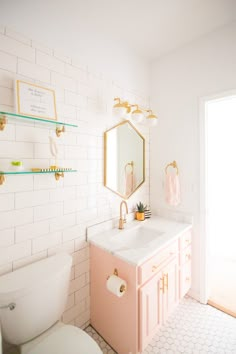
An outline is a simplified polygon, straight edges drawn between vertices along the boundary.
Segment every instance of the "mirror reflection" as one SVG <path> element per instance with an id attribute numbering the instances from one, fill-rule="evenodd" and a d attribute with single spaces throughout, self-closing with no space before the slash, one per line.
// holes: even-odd
<path id="1" fill-rule="evenodd" d="M 141 186 L 145 179 L 145 162 L 144 158 L 145 150 L 145 140 L 135 127 L 128 121 L 125 121 L 121 123 L 105 132 L 105 170 L 104 181 L 105 186 L 114 192 L 127 199 L 130 196 Z"/>

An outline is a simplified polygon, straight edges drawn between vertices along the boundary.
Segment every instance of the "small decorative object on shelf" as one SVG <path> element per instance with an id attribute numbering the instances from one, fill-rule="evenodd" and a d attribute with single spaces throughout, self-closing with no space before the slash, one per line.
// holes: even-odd
<path id="1" fill-rule="evenodd" d="M 16 80 L 16 107 L 17 113 L 22 115 L 34 117 L 39 118 L 37 119 L 57 120 L 56 103 L 55 94 L 54 90 L 31 83 L 20 80 Z"/>
<path id="2" fill-rule="evenodd" d="M 147 207 L 145 211 L 144 212 L 145 219 L 151 218 L 151 212 L 150 207 Z"/>
<path id="3" fill-rule="evenodd" d="M 72 171 L 72 168 L 67 168 L 54 166 L 50 166 L 50 168 L 32 168 L 31 171 L 34 172 L 65 172 Z"/>
<path id="4" fill-rule="evenodd" d="M 11 163 L 10 170 L 13 171 L 20 171 L 24 170 L 23 164 L 22 161 L 12 161 Z"/>
<path id="5" fill-rule="evenodd" d="M 34 172 L 38 173 L 40 172 L 44 173 L 49 172 L 55 172 L 55 178 L 57 181 L 61 178 L 60 177 L 64 178 L 64 172 L 68 172 L 72 171 L 72 168 L 66 168 L 54 166 L 50 166 L 50 168 L 33 168 L 31 169 L 33 173 Z"/>
<path id="6" fill-rule="evenodd" d="M 140 203 L 136 204 L 136 210 L 137 208 L 136 214 L 136 216 L 135 214 L 137 220 L 142 221 L 146 218 L 145 217 L 144 213 L 147 207 L 147 206 L 142 203 L 142 202 L 138 202 Z"/>

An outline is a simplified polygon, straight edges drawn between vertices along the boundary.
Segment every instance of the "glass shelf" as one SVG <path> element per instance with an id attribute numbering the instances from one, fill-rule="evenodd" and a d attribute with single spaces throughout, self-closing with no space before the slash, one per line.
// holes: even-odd
<path id="1" fill-rule="evenodd" d="M 64 173 L 78 172 L 76 171 L 78 170 L 70 170 L 56 169 L 58 170 L 40 171 L 0 171 L 0 185 L 3 185 L 5 182 L 7 174 L 8 175 L 28 175 L 45 174 L 54 174 L 55 178 L 57 181 L 62 177 L 64 177 Z"/>
<path id="2" fill-rule="evenodd" d="M 0 171 L 0 175 L 16 175 L 33 174 L 39 174 L 58 173 L 64 173 L 77 172 L 77 170 L 65 170 L 57 169 L 59 170 L 42 171 Z"/>
<path id="3" fill-rule="evenodd" d="M 71 127 L 79 127 L 76 125 L 67 123 L 58 121 L 43 119 L 35 117 L 30 116 L 26 116 L 14 113 L 0 111 L 0 118 L 4 118 L 3 117 L 7 118 L 24 119 L 38 122 L 42 122 L 57 125 L 59 125 Z"/>

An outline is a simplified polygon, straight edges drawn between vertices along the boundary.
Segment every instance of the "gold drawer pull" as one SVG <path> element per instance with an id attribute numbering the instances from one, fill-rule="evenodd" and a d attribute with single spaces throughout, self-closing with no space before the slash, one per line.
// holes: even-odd
<path id="1" fill-rule="evenodd" d="M 165 291 L 165 286 L 166 288 L 166 292 L 168 289 L 168 273 L 164 274 L 163 278 L 164 276 L 164 293 Z"/>
<path id="2" fill-rule="evenodd" d="M 190 240 L 189 239 L 185 239 L 186 244 L 187 243 L 190 243 Z"/>
<path id="3" fill-rule="evenodd" d="M 186 277 L 186 282 L 190 282 L 190 278 L 188 277 Z"/>

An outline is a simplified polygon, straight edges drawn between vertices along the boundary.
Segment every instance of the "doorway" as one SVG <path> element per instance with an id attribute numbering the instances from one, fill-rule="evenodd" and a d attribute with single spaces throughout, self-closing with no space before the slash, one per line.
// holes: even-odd
<path id="1" fill-rule="evenodd" d="M 207 248 L 205 255 L 207 260 L 206 265 L 207 274 L 206 281 L 206 302 L 211 305 L 227 313 L 236 317 L 236 94 L 213 99 L 205 100 L 205 115 L 204 119 L 205 129 L 205 174 L 204 178 L 205 182 L 205 234 L 207 242 L 205 245 Z"/>

